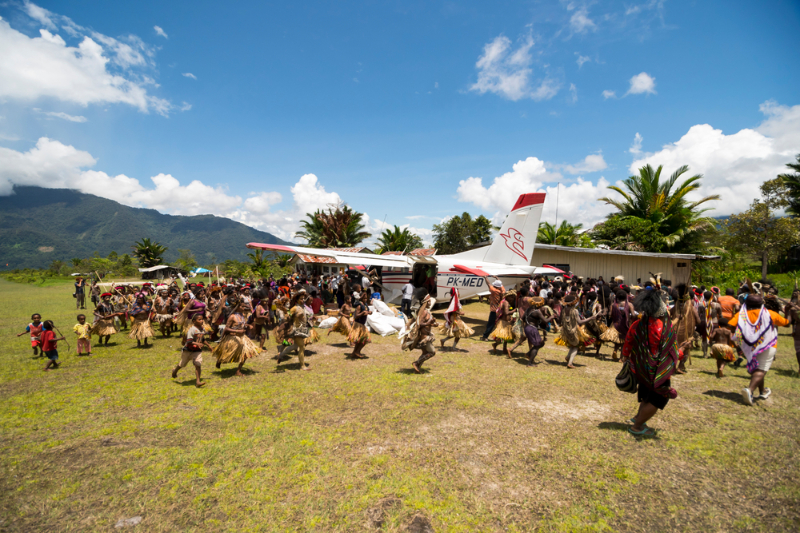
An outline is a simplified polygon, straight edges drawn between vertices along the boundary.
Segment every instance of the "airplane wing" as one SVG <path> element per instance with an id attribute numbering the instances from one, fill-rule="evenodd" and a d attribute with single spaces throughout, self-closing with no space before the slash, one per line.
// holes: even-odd
<path id="1" fill-rule="evenodd" d="M 363 253 L 347 252 L 335 250 L 305 247 L 256 243 L 247 243 L 246 248 L 269 250 L 289 254 L 301 254 L 333 258 L 338 264 L 357 265 L 363 265 L 406 268 L 410 268 L 409 256 L 404 256 L 382 255 Z"/>
<path id="2" fill-rule="evenodd" d="M 533 272 L 531 268 L 509 266 L 503 265 L 492 265 L 492 264 L 485 266 L 471 267 L 455 264 L 452 269 L 462 273 L 467 273 L 484 277 L 489 276 L 496 277 L 518 275 L 529 275 Z"/>

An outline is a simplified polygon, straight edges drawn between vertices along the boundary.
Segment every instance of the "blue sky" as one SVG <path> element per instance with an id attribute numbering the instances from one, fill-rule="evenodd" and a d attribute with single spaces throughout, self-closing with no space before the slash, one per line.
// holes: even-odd
<path id="1" fill-rule="evenodd" d="M 177 214 L 215 213 L 290 239 L 304 213 L 341 199 L 369 216 L 369 228 L 377 233 L 385 224 L 409 225 L 427 240 L 432 225 L 463 210 L 500 219 L 521 192 L 548 191 L 544 217 L 553 220 L 558 186 L 559 217 L 590 226 L 610 212 L 597 198 L 607 194 L 606 186 L 626 177 L 643 163 L 663 164 L 670 172 L 684 163 L 705 176 L 703 194 L 722 194 L 715 215 L 745 210 L 763 180 L 771 178 L 800 151 L 800 66 L 800 5 L 796 2 L 631 2 L 429 2 L 311 3 L 213 2 L 5 2 L 0 11 L 0 194 L 10 194 L 13 183 L 75 188 L 125 203 Z"/>

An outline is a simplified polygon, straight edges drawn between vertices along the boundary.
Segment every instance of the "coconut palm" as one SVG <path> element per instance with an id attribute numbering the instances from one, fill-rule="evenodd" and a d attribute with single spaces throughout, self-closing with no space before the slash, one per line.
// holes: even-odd
<path id="1" fill-rule="evenodd" d="M 168 248 L 163 246 L 159 243 L 154 243 L 148 238 L 142 238 L 141 240 L 136 242 L 134 246 L 132 246 L 133 254 L 138 259 L 139 267 L 146 268 L 161 264 L 163 261 L 162 255 L 166 252 Z"/>
<path id="2" fill-rule="evenodd" d="M 353 211 L 349 206 L 342 204 L 330 205 L 327 210 L 318 210 L 313 213 L 306 214 L 307 219 L 301 222 L 301 230 L 294 235 L 307 240 L 309 246 L 320 248 L 343 247 L 353 247 L 372 235 L 364 230 L 365 226 L 361 222 L 363 214 Z"/>
<path id="3" fill-rule="evenodd" d="M 389 251 L 410 251 L 422 247 L 423 245 L 421 238 L 415 234 L 410 232 L 407 228 L 401 228 L 395 225 L 392 229 L 385 229 L 377 240 L 378 247 L 376 253 L 381 253 Z"/>
<path id="4" fill-rule="evenodd" d="M 713 220 L 702 215 L 710 209 L 697 209 L 708 201 L 720 199 L 718 195 L 707 196 L 696 201 L 688 201 L 687 195 L 699 189 L 702 175 L 695 175 L 678 184 L 678 179 L 690 169 L 685 165 L 676 170 L 665 182 L 661 181 L 662 164 L 656 170 L 649 164 L 639 169 L 639 174 L 631 176 L 623 181 L 623 187 L 613 186 L 607 187 L 622 196 L 622 200 L 605 197 L 598 200 L 617 207 L 618 212 L 609 217 L 631 217 L 647 221 L 656 226 L 667 248 L 674 251 L 697 245 L 690 239 L 696 237 L 699 233 L 713 227 Z"/>
<path id="5" fill-rule="evenodd" d="M 786 200 L 788 204 L 786 208 L 786 212 L 795 217 L 800 217 L 800 155 L 796 155 L 796 163 L 788 163 L 786 166 L 795 171 L 789 175 L 789 173 L 778 175 L 783 180 L 783 184 L 788 192 Z"/>
<path id="6" fill-rule="evenodd" d="M 264 256 L 264 250 L 260 249 L 256 249 L 251 253 L 247 253 L 247 255 L 251 260 L 253 264 L 253 270 L 260 271 L 264 267 L 267 262 L 266 258 Z"/>
<path id="7" fill-rule="evenodd" d="M 541 223 L 538 230 L 537 242 L 543 244 L 549 244 L 575 247 L 587 242 L 582 237 L 581 231 L 583 224 L 571 224 L 566 221 L 562 221 L 562 223 L 557 227 L 553 224 L 546 222 Z"/>

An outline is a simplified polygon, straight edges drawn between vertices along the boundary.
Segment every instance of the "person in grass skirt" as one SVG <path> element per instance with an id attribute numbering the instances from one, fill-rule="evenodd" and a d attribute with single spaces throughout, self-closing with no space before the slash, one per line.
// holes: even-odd
<path id="1" fill-rule="evenodd" d="M 152 338 L 154 335 L 150 320 L 150 314 L 152 307 L 151 303 L 147 301 L 145 294 L 141 292 L 135 295 L 135 301 L 130 311 L 133 321 L 128 337 L 137 341 L 137 347 L 148 346 L 148 338 Z"/>
<path id="2" fill-rule="evenodd" d="M 111 293 L 102 293 L 101 300 L 94 312 L 94 322 L 91 333 L 98 336 L 100 345 L 107 345 L 111 336 L 118 333 L 114 323 L 114 318 L 117 314 L 111 301 L 112 296 Z M 105 336 L 105 342 L 102 341 Z"/>
<path id="3" fill-rule="evenodd" d="M 212 354 L 217 360 L 215 368 L 220 368 L 222 364 L 238 363 L 236 376 L 244 376 L 241 369 L 247 360 L 258 355 L 260 351 L 257 345 L 250 340 L 245 334 L 246 330 L 246 321 L 243 314 L 246 304 L 235 295 L 231 294 L 228 299 L 231 308 L 231 312 L 227 320 L 223 336 L 218 345 L 213 349 Z"/>
<path id="4" fill-rule="evenodd" d="M 436 355 L 434 345 L 435 337 L 431 329 L 436 326 L 436 321 L 431 312 L 436 300 L 428 294 L 421 301 L 420 307 L 417 313 L 416 319 L 411 318 L 407 320 L 404 333 L 400 337 L 402 350 L 422 349 L 422 353 L 418 359 L 412 363 L 412 367 L 416 373 L 421 373 L 423 363 Z"/>
<path id="5" fill-rule="evenodd" d="M 289 354 L 296 351 L 298 356 L 299 364 L 301 370 L 310 370 L 310 365 L 305 364 L 305 349 L 306 345 L 313 341 L 313 328 L 309 323 L 309 315 L 305 308 L 305 302 L 308 296 L 305 290 L 300 289 L 292 298 L 290 304 L 290 308 L 285 323 L 284 329 L 285 340 L 291 339 L 292 343 L 283 348 L 278 357 L 278 364 L 283 361 L 289 359 Z"/>
<path id="6" fill-rule="evenodd" d="M 567 347 L 569 351 L 566 357 L 567 368 L 574 369 L 573 363 L 575 356 L 580 348 L 584 347 L 586 343 L 592 340 L 582 326 L 596 317 L 592 316 L 583 320 L 577 308 L 578 297 L 575 293 L 571 293 L 564 298 L 564 307 L 562 317 L 562 326 L 560 335 L 556 338 L 555 343 L 561 346 Z"/>
<path id="7" fill-rule="evenodd" d="M 513 329 L 514 325 L 514 321 L 511 310 L 511 303 L 516 301 L 516 292 L 512 290 L 506 293 L 496 311 L 496 317 L 497 321 L 494 330 L 490 333 L 489 338 L 494 340 L 492 350 L 496 351 L 501 341 L 503 345 L 503 352 L 508 358 L 512 358 L 507 346 L 508 342 L 513 342 L 516 338 Z"/>
<path id="8" fill-rule="evenodd" d="M 352 311 L 351 312 L 352 297 L 348 295 L 344 297 L 343 304 L 339 310 L 339 317 L 328 333 L 328 337 L 333 332 L 338 333 L 348 338 L 352 329 L 352 325 L 350 316 Z"/>
<path id="9" fill-rule="evenodd" d="M 368 306 L 368 300 L 369 296 L 367 292 L 354 293 L 353 316 L 353 325 L 347 340 L 355 347 L 351 357 L 362 359 L 368 358 L 361 353 L 366 344 L 370 342 L 370 334 L 366 328 L 367 317 L 370 313 Z"/>
<path id="10" fill-rule="evenodd" d="M 153 306 L 155 313 L 155 318 L 158 323 L 162 336 L 170 336 L 172 328 L 173 314 L 172 310 L 173 304 L 172 300 L 168 295 L 167 286 L 162 286 L 158 288 L 158 295 L 154 301 Z"/>
<path id="11" fill-rule="evenodd" d="M 616 301 L 612 304 L 610 312 L 612 325 L 605 330 L 601 336 L 601 341 L 612 343 L 614 347 L 612 357 L 612 361 L 618 361 L 619 357 L 618 353 L 622 346 L 626 337 L 631 323 L 636 314 L 632 304 L 628 299 L 628 294 L 623 290 L 618 290 L 615 296 Z"/>
<path id="12" fill-rule="evenodd" d="M 453 351 L 457 350 L 457 345 L 461 338 L 467 338 L 474 334 L 474 330 L 465 324 L 461 317 L 464 315 L 458 289 L 454 287 L 450 291 L 451 300 L 448 309 L 444 314 L 445 322 L 439 329 L 440 333 L 444 334 L 445 338 L 440 340 L 440 345 L 442 349 L 446 349 L 444 345 L 446 341 L 452 338 L 454 339 L 452 347 Z"/>

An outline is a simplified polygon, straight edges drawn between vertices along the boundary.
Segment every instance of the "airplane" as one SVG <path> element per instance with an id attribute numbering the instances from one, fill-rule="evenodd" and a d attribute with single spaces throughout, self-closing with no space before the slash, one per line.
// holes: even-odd
<path id="1" fill-rule="evenodd" d="M 507 289 L 522 280 L 538 274 L 547 275 L 565 274 L 562 270 L 547 266 L 538 267 L 531 264 L 541 215 L 546 193 L 525 193 L 519 197 L 497 236 L 490 245 L 456 254 L 424 256 L 408 255 L 381 255 L 294 246 L 254 243 L 246 244 L 247 248 L 274 251 L 290 254 L 303 254 L 333 258 L 337 263 L 358 266 L 382 266 L 382 284 L 390 293 L 383 298 L 388 302 L 398 302 L 402 294 L 402 287 L 410 281 L 417 288 L 426 287 L 433 293 L 431 280 L 436 279 L 436 294 L 430 294 L 439 301 L 449 300 L 451 288 L 458 288 L 461 300 L 487 293 L 486 277 L 498 278 Z"/>

